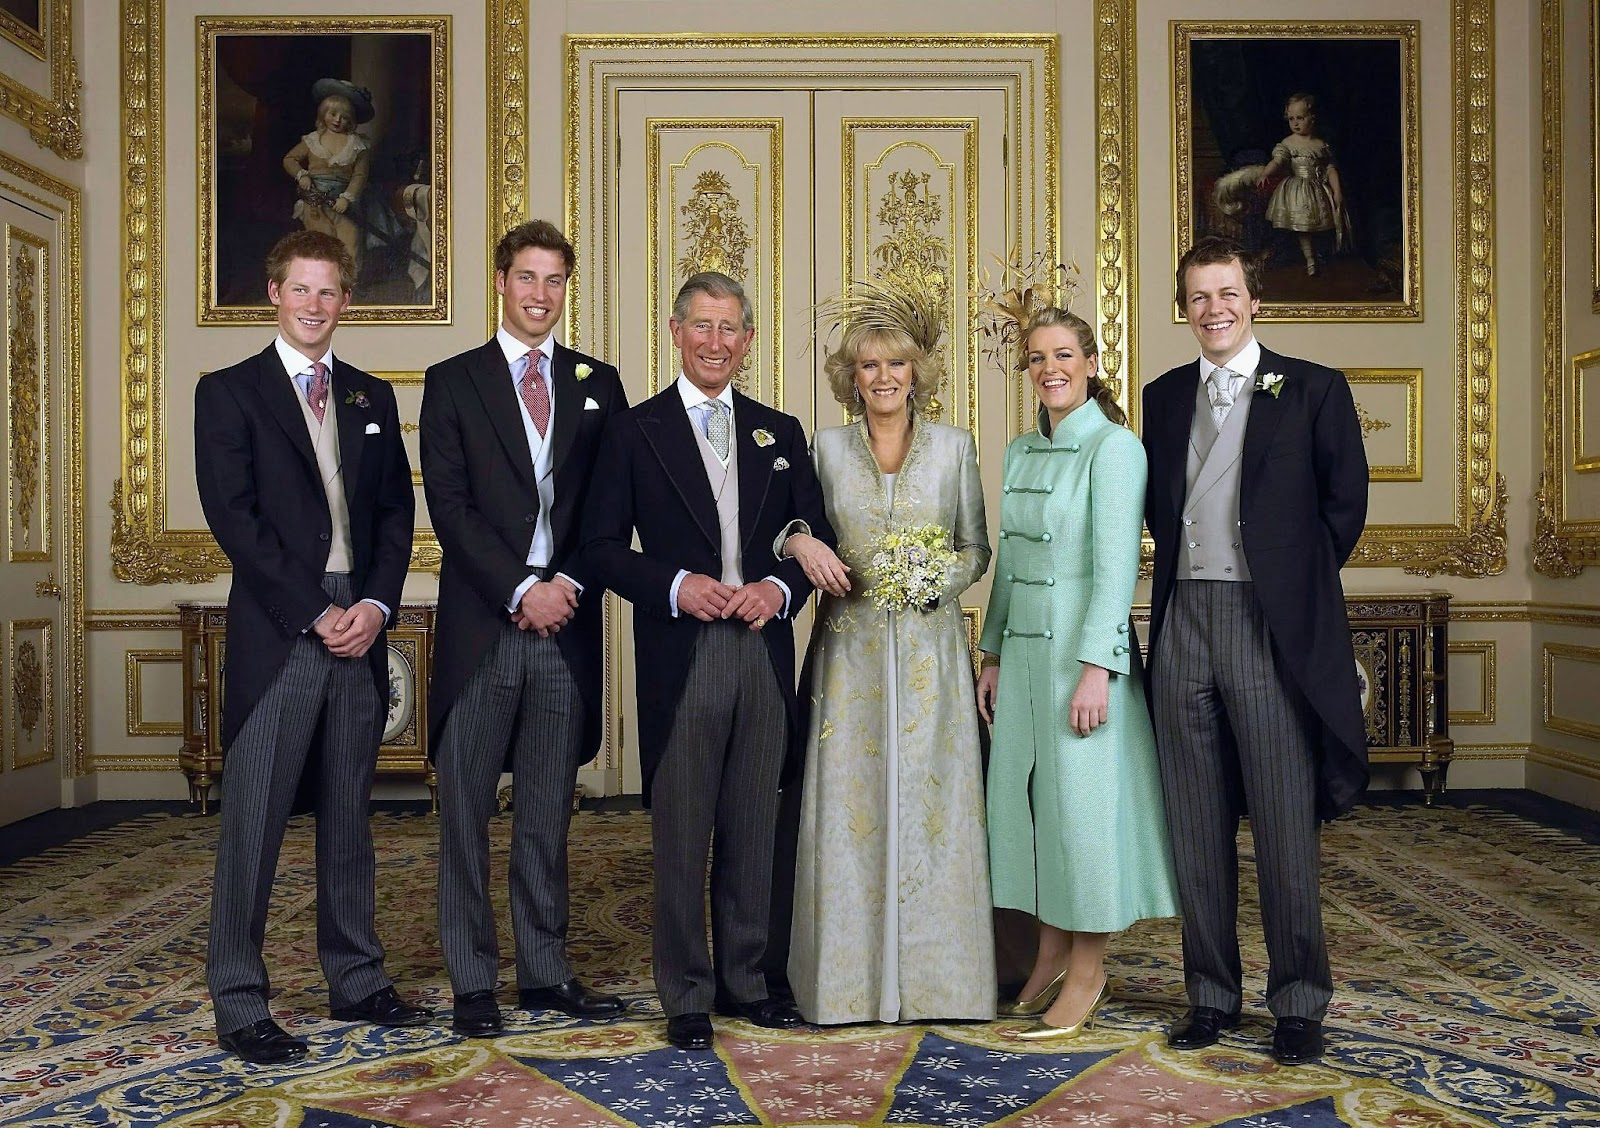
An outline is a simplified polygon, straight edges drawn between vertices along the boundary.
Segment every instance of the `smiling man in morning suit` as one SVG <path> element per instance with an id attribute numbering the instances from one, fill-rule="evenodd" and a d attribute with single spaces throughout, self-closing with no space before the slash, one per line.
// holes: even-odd
<path id="1" fill-rule="evenodd" d="M 502 299 L 502 322 L 492 340 L 427 370 L 420 418 L 422 467 L 429 512 L 443 551 L 429 714 L 440 800 L 439 928 L 454 995 L 453 1028 L 468 1036 L 493 1036 L 503 1029 L 495 991 L 499 974 L 498 942 L 489 889 L 489 820 L 496 810 L 496 785 L 504 766 L 514 778 L 510 897 L 520 1009 L 554 1009 L 579 1018 L 610 1018 L 624 1012 L 620 999 L 585 988 L 573 974 L 565 953 L 568 924 L 567 839 L 576 772 L 599 747 L 603 584 L 594 583 L 578 534 L 604 422 L 628 405 L 615 368 L 560 345 L 554 336 L 575 262 L 574 248 L 555 225 L 537 219 L 508 231 L 495 248 L 495 286 Z"/>
<path id="2" fill-rule="evenodd" d="M 732 383 L 753 337 L 752 305 L 737 281 L 718 272 L 701 272 L 683 282 L 668 325 L 681 355 L 681 377 L 608 425 L 585 522 L 587 552 L 601 580 L 633 604 L 643 797 L 651 809 L 654 864 L 653 969 L 671 1044 L 687 1051 L 710 1048 L 712 1008 L 768 1028 L 788 1028 L 802 1022 L 792 1004 L 769 997 L 760 963 L 765 952 L 780 768 L 797 720 L 792 616 L 813 590 L 798 562 L 788 558 L 773 566 L 773 541 L 797 518 L 830 547 L 834 540 L 800 421 L 734 390 Z M 704 909 L 708 852 L 714 956 L 707 946 Z"/>
<path id="3" fill-rule="evenodd" d="M 1186 252 L 1177 267 L 1177 300 L 1201 348 L 1201 358 L 1163 374 L 1144 389 L 1143 436 L 1149 467 L 1145 517 L 1155 544 L 1150 653 L 1151 700 L 1183 917 L 1183 954 L 1190 1011 L 1169 1031 L 1168 1043 L 1183 1051 L 1210 1045 L 1238 1022 L 1242 993 L 1237 931 L 1238 870 L 1235 842 L 1241 813 L 1251 816 L 1269 966 L 1266 1001 L 1276 1020 L 1271 1053 L 1283 1065 L 1310 1063 L 1324 1052 L 1321 1024 L 1333 991 L 1319 897 L 1320 818 L 1333 818 L 1353 806 L 1368 780 L 1365 733 L 1340 573 L 1364 528 L 1369 472 L 1353 398 L 1342 372 L 1263 349 L 1251 330 L 1260 295 L 1260 267 L 1239 245 L 1209 236 Z"/>
<path id="4" fill-rule="evenodd" d="M 221 1046 L 252 1064 L 279 1064 L 304 1057 L 308 1046 L 274 1023 L 267 1005 L 269 983 L 262 952 L 267 911 L 286 823 L 301 785 L 316 796 L 317 948 L 335 1019 L 401 1027 L 423 1024 L 431 1012 L 404 1002 L 392 988 L 374 926 L 375 865 L 368 806 L 386 713 L 388 664 L 384 631 L 399 604 L 411 552 L 415 495 L 391 386 L 334 356 L 330 340 L 351 297 L 354 269 L 347 248 L 330 234 L 300 230 L 281 239 L 267 255 L 268 296 L 277 313 L 279 335 L 261 354 L 201 378 L 195 393 L 196 480 L 207 523 L 231 563 L 222 743 L 225 762 L 206 969 Z"/>

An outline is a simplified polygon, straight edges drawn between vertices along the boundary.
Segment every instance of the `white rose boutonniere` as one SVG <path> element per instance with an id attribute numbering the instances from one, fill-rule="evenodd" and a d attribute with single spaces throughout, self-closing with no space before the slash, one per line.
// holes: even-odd
<path id="1" fill-rule="evenodd" d="M 593 371 L 592 367 L 586 363 L 579 363 L 575 368 L 575 377 L 578 381 L 582 381 L 589 377 Z"/>
<path id="2" fill-rule="evenodd" d="M 753 437 L 758 447 L 765 447 L 775 444 L 775 437 L 768 431 L 764 429 L 758 429 L 753 432 Z"/>
<path id="3" fill-rule="evenodd" d="M 1267 372 L 1258 374 L 1254 386 L 1255 390 L 1269 392 L 1276 400 L 1281 392 L 1284 379 L 1282 374 Z"/>

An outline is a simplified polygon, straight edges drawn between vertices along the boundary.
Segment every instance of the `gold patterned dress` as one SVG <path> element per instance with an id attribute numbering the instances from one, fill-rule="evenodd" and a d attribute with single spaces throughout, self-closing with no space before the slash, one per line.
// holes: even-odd
<path id="1" fill-rule="evenodd" d="M 972 671 L 959 595 L 985 573 L 990 557 L 975 447 L 968 431 L 918 420 L 899 474 L 882 475 L 870 449 L 864 422 L 817 432 L 812 451 L 843 561 L 851 568 L 852 591 L 842 598 L 821 595 L 808 658 L 811 709 L 797 860 L 789 977 L 801 1014 L 816 1023 L 993 1018 L 995 1011 L 995 976 L 982 781 Z M 885 612 L 873 606 L 864 568 L 872 540 L 887 531 L 932 522 L 950 531 L 958 562 L 935 611 Z"/>

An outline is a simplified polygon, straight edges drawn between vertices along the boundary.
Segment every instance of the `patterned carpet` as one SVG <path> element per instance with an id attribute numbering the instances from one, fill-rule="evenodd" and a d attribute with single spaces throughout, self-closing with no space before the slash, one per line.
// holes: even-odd
<path id="1" fill-rule="evenodd" d="M 311 823 L 296 819 L 286 844 L 268 937 L 279 1021 L 311 1042 L 311 1057 L 294 1069 L 252 1069 L 217 1051 L 203 987 L 202 960 L 215 818 L 148 816 L 0 871 L 0 1122 L 10 1125 L 177 1125 L 189 1128 L 377 1128 L 412 1125 L 499 1128 L 905 1125 L 944 1128 L 1098 1125 L 1372 1126 L 1600 1126 L 1600 846 L 1488 809 L 1371 808 L 1338 822 L 1326 835 L 1325 904 L 1338 988 L 1323 1065 L 1282 1070 L 1262 1050 L 1271 1022 L 1258 1001 L 1265 974 L 1254 900 L 1244 909 L 1248 1000 L 1244 1025 L 1208 1052 L 1173 1054 L 1159 1033 L 1182 1006 L 1175 921 L 1141 926 L 1112 945 L 1113 1000 L 1100 1024 L 1066 1053 L 1033 1049 L 1013 1037 L 1023 1023 L 859 1027 L 777 1034 L 721 1019 L 716 1054 L 685 1055 L 666 1046 L 649 979 L 649 860 L 646 816 L 582 814 L 574 825 L 575 954 L 585 979 L 628 996 L 639 1019 L 599 1026 L 507 1010 L 509 1036 L 490 1042 L 457 1039 L 445 1023 L 414 1030 L 378 1030 L 330 1021 L 315 959 Z M 449 1001 L 434 925 L 435 825 L 429 816 L 377 815 L 380 931 L 401 989 L 442 1009 Z M 496 823 L 496 875 L 505 871 L 506 818 Z"/>

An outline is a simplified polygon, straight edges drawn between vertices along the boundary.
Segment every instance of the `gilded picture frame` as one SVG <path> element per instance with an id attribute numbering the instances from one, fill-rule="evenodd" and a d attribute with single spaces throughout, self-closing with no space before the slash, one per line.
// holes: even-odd
<path id="1" fill-rule="evenodd" d="M 358 267 L 351 305 L 343 322 L 424 323 L 450 321 L 447 156 L 449 149 L 449 17 L 201 17 L 198 21 L 199 324 L 206 325 L 271 322 L 276 315 L 267 298 L 261 264 L 274 241 L 301 227 L 333 233 L 350 249 Z"/>
<path id="2" fill-rule="evenodd" d="M 1418 21 L 1174 22 L 1174 263 L 1198 237 L 1215 233 L 1237 239 L 1263 257 L 1263 298 L 1258 320 L 1387 321 L 1421 319 Z"/>
<path id="3" fill-rule="evenodd" d="M 1592 288 L 1591 307 L 1593 312 L 1600 313 L 1600 72 L 1600 4 L 1600 0 L 1588 0 L 1588 34 L 1586 40 L 1586 49 L 1588 53 L 1588 145 L 1590 161 L 1590 204 L 1592 255 Z"/>
<path id="4" fill-rule="evenodd" d="M 82 120 L 79 95 L 81 90 L 76 60 L 72 53 L 72 0 L 0 0 L 0 112 L 24 124 L 34 141 L 64 159 L 75 160 L 83 157 Z"/>

